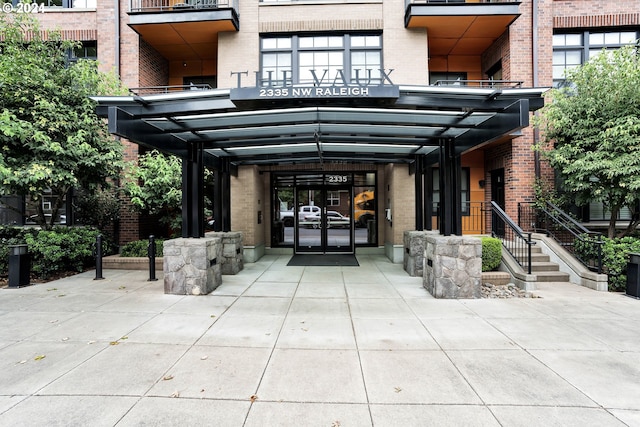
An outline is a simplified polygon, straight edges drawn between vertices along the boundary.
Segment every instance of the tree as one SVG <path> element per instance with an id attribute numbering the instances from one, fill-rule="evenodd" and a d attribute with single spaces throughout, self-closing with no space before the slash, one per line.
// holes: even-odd
<path id="1" fill-rule="evenodd" d="M 628 46 L 614 51 L 603 51 L 582 66 L 571 71 L 566 76 L 568 83 L 565 87 L 551 91 L 550 100 L 542 111 L 539 123 L 543 131 L 543 136 L 537 148 L 546 156 L 552 166 L 561 176 L 564 190 L 575 195 L 576 204 L 584 205 L 590 202 L 602 202 L 610 215 L 608 231 L 609 238 L 616 236 L 616 220 L 622 208 L 627 207 L 632 211 L 632 219 L 619 236 L 630 234 L 640 223 L 638 205 L 640 201 L 640 59 L 637 46 Z"/>
<path id="2" fill-rule="evenodd" d="M 161 223 L 174 230 L 180 230 L 182 206 L 182 166 L 181 159 L 175 156 L 164 155 L 155 149 L 141 156 L 138 161 L 138 165 L 131 164 L 124 183 L 124 190 L 136 212 L 143 214 L 159 215 Z"/>
<path id="3" fill-rule="evenodd" d="M 44 228 L 52 228 L 69 189 L 76 187 L 94 189 L 108 186 L 109 178 L 118 176 L 122 163 L 122 146 L 107 131 L 106 123 L 95 114 L 95 104 L 88 96 L 95 95 L 124 93 L 116 76 L 98 72 L 96 61 L 80 60 L 72 66 L 69 62 L 69 53 L 78 43 L 62 40 L 58 33 L 40 29 L 37 19 L 29 14 L 3 13 L 0 17 L 0 138 L 0 195 L 16 194 L 30 197 L 37 210 L 37 222 Z M 42 200 L 43 193 L 53 194 L 51 218 L 47 220 L 44 214 Z"/>

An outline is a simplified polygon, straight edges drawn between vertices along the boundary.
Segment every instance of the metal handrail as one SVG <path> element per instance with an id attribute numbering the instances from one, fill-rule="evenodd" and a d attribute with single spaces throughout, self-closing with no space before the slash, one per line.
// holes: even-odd
<path id="1" fill-rule="evenodd" d="M 491 222 L 491 235 L 501 240 L 503 246 L 508 251 L 521 267 L 526 268 L 529 275 L 532 271 L 532 246 L 536 243 L 531 240 L 531 233 L 525 233 L 502 209 L 496 202 L 492 201 L 491 206 L 492 219 Z"/>
<path id="2" fill-rule="evenodd" d="M 602 262 L 602 233 L 594 232 L 589 230 L 554 204 L 546 201 L 542 207 L 537 206 L 533 203 L 518 203 L 518 224 L 522 227 L 536 231 L 543 232 L 563 247 L 585 266 L 602 274 L 603 267 Z M 575 251 L 576 241 L 583 245 L 590 247 L 589 253 L 595 256 L 584 259 L 581 254 Z"/>

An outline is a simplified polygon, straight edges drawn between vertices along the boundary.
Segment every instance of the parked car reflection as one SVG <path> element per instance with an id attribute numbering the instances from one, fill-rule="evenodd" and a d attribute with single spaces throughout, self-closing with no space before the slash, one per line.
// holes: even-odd
<path id="1" fill-rule="evenodd" d="M 343 215 L 336 211 L 327 211 L 326 216 L 327 228 L 346 228 L 350 227 L 351 223 L 351 219 L 348 217 Z M 306 216 L 304 224 L 312 228 L 319 228 L 321 223 L 321 214 L 315 214 Z"/>

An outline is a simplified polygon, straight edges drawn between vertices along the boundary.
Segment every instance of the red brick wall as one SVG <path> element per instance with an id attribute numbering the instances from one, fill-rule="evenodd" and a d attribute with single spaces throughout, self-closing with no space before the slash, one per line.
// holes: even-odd
<path id="1" fill-rule="evenodd" d="M 143 40 L 140 40 L 139 69 L 139 87 L 163 86 L 168 84 L 169 76 L 169 66 L 168 61 L 151 46 Z"/>
<path id="2" fill-rule="evenodd" d="M 568 19 L 570 21 L 576 17 L 587 17 L 581 22 L 575 21 L 570 27 L 587 27 L 629 25 L 637 25 L 638 14 L 640 13 L 640 3 L 636 0 L 555 0 L 550 3 L 552 3 L 554 17 L 558 23 Z M 625 23 L 627 19 L 635 19 L 635 24 L 631 23 Z M 635 18 L 630 17 L 624 18 L 625 15 L 635 15 Z"/>

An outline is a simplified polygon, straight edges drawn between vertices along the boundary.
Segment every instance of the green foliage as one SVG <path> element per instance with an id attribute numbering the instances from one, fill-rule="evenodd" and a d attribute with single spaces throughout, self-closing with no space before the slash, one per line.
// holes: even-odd
<path id="1" fill-rule="evenodd" d="M 103 189 L 98 189 L 94 191 L 88 191 L 84 190 L 79 192 L 76 203 L 77 207 L 75 211 L 77 221 L 82 224 L 97 227 L 105 235 L 107 227 L 114 221 L 119 219 L 121 203 L 116 192 Z"/>
<path id="2" fill-rule="evenodd" d="M 534 206 L 538 208 L 545 209 L 547 208 L 547 202 L 551 203 L 560 208 L 562 208 L 567 204 L 566 196 L 560 195 L 552 184 L 540 178 L 536 178 L 534 184 L 534 189 L 535 197 Z"/>
<path id="3" fill-rule="evenodd" d="M 481 237 L 482 245 L 482 270 L 483 272 L 496 270 L 499 266 L 502 258 L 502 244 L 500 240 L 496 238 L 488 237 Z"/>
<path id="4" fill-rule="evenodd" d="M 81 60 L 72 66 L 68 63 L 67 52 L 78 44 L 62 40 L 59 33 L 41 30 L 37 19 L 29 14 L 6 14 L 0 14 L 0 32 L 3 36 L 2 51 L 0 58 L 0 147 L 0 195 L 14 194 L 29 196 L 37 208 L 41 227 L 50 229 L 57 218 L 53 215 L 49 223 L 45 222 L 40 198 L 46 190 L 57 196 L 52 205 L 52 212 L 58 212 L 69 189 L 73 187 L 95 188 L 105 186 L 108 178 L 119 176 L 122 164 L 122 146 L 108 132 L 104 121 L 95 115 L 95 103 L 90 99 L 91 95 L 122 93 L 117 77 L 99 72 L 95 61 Z"/>
<path id="5" fill-rule="evenodd" d="M 582 66 L 571 71 L 567 76 L 570 85 L 551 92 L 549 101 L 544 108 L 537 124 L 543 131 L 543 138 L 537 147 L 562 177 L 564 189 L 573 194 L 578 205 L 583 205 L 592 202 L 602 202 L 611 215 L 608 236 L 615 237 L 615 222 L 621 208 L 627 207 L 634 211 L 640 198 L 640 57 L 635 46 L 628 46 L 614 51 L 602 52 Z M 640 222 L 639 218 L 631 221 L 627 229 L 621 235 L 629 234 Z"/>
<path id="6" fill-rule="evenodd" d="M 169 156 L 162 154 L 156 150 L 154 150 L 140 157 L 137 165 L 130 165 L 124 185 L 124 191 L 129 197 L 136 212 L 143 214 L 160 215 L 160 222 L 175 229 L 180 227 L 181 215 L 182 192 L 181 188 L 182 182 L 182 166 L 181 159 L 175 156 Z"/>
<path id="7" fill-rule="evenodd" d="M 626 271 L 629 258 L 629 253 L 640 253 L 640 238 L 628 236 L 620 238 L 603 238 L 602 251 L 602 260 L 604 272 L 608 275 L 608 283 L 610 291 L 623 291 L 626 287 Z M 574 248 L 577 255 L 583 259 L 597 259 L 597 246 L 589 244 L 588 238 L 576 241 Z"/>
<path id="8" fill-rule="evenodd" d="M 120 253 L 120 257 L 148 257 L 149 240 L 139 240 L 137 241 L 133 241 L 126 244 L 121 248 Z M 155 240 L 156 253 L 156 257 L 163 257 L 163 240 L 159 239 Z"/>
<path id="9" fill-rule="evenodd" d="M 0 275 L 8 275 L 8 244 L 27 244 L 31 260 L 31 271 L 35 276 L 46 279 L 59 272 L 74 271 L 80 272 L 91 266 L 95 265 L 95 257 L 94 253 L 96 240 L 99 231 L 93 228 L 77 227 L 56 227 L 51 230 L 41 230 L 33 228 L 26 229 L 13 227 L 1 227 L 0 235 Z M 108 255 L 110 245 L 106 238 L 103 242 L 103 255 Z"/>

